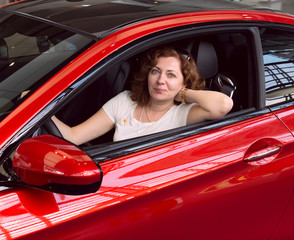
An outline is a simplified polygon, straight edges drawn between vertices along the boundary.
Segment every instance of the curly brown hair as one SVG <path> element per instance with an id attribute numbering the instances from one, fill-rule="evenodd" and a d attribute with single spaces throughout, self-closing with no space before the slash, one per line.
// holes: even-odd
<path id="1" fill-rule="evenodd" d="M 196 64 L 194 60 L 190 54 L 182 49 L 177 49 L 170 47 L 162 47 L 149 50 L 144 55 L 142 59 L 140 71 L 135 73 L 133 83 L 132 82 L 131 99 L 139 104 L 137 105 L 143 106 L 148 105 L 150 97 L 148 89 L 148 76 L 149 72 L 152 68 L 156 66 L 159 57 L 174 57 L 180 60 L 181 66 L 181 70 L 184 77 L 184 83 L 186 87 L 191 89 L 198 90 L 204 89 L 205 85 L 205 81 L 199 74 L 197 70 Z"/>

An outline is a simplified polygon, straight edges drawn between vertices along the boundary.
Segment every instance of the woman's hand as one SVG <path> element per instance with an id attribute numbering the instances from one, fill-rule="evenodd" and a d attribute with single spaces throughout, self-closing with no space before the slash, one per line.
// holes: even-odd
<path id="1" fill-rule="evenodd" d="M 69 126 L 65 124 L 54 116 L 51 118 L 65 139 L 77 145 L 83 144 L 100 136 L 112 129 L 115 125 L 102 108 L 100 110 L 87 120 L 84 122 L 78 125 L 73 127 L 69 127 Z"/>

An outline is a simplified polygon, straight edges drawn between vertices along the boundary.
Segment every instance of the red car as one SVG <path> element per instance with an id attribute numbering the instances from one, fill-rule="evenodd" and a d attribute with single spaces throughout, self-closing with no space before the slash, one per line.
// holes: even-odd
<path id="1" fill-rule="evenodd" d="M 0 7 L 0 171 L 0 239 L 142 239 L 251 239 L 294 239 L 294 136 L 294 16 L 248 6 L 229 1 L 215 0 L 174 1 L 128 0 L 116 1 L 74 0 L 21 0 Z M 63 139 L 50 119 L 52 115 L 56 115 L 70 126 L 80 123 L 98 110 L 107 100 L 130 87 L 130 75 L 137 66 L 140 54 L 150 48 L 167 43 L 187 49 L 196 59 L 199 72 L 206 80 L 206 88 L 225 92 L 234 100 L 234 107 L 225 117 L 154 134 L 122 141 L 112 142 L 112 132 L 79 147 Z"/>

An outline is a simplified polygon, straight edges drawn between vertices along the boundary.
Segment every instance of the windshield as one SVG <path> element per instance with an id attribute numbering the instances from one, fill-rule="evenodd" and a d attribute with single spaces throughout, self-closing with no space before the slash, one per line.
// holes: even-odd
<path id="1" fill-rule="evenodd" d="M 4 13 L 0 13 L 0 121 L 22 102 L 25 98 L 39 87 L 74 57 L 90 45 L 94 41 L 84 36 L 41 22 L 20 16 Z"/>

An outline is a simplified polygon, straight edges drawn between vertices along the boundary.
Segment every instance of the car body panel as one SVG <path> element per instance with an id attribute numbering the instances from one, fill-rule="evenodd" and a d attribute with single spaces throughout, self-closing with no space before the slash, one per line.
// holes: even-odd
<path id="1" fill-rule="evenodd" d="M 275 228 L 287 205 L 292 193 L 293 184 L 287 184 L 292 178 L 294 169 L 291 163 L 294 140 L 290 133 L 276 117 L 270 114 L 252 120 L 243 122 L 175 142 L 102 163 L 101 166 L 104 174 L 102 186 L 97 193 L 78 197 L 49 193 L 41 193 L 35 200 L 34 204 L 28 203 L 37 195 L 39 190 L 21 189 L 16 192 L 9 190 L 1 196 L 4 199 L 1 212 L 4 219 L 6 215 L 9 219 L 6 224 L 2 224 L 2 233 L 9 232 L 10 236 L 14 237 L 18 234 L 30 233 L 28 238 L 41 236 L 45 239 L 60 238 L 74 238 L 83 236 L 85 239 L 98 237 L 110 239 L 121 237 L 135 240 L 139 234 L 145 239 L 152 237 L 158 239 L 166 237 L 173 239 L 177 236 L 189 237 L 189 230 L 185 234 L 185 229 L 197 229 L 197 236 L 201 238 L 214 238 L 219 237 L 229 239 L 267 239 Z M 244 156 L 248 148 L 260 139 L 261 134 L 280 142 L 283 146 L 279 155 L 269 163 L 265 165 L 249 164 L 243 161 Z M 43 202 L 36 199 L 45 197 L 49 208 L 42 210 Z M 275 130 L 268 134 L 268 126 L 275 125 Z M 214 226 L 214 231 L 210 231 L 210 226 Z M 238 139 L 239 147 L 234 146 Z M 206 214 L 214 211 L 212 216 Z M 85 232 L 85 228 L 93 230 Z M 39 231 L 49 226 L 47 230 Z M 263 219 L 266 214 L 267 222 Z M 77 221 L 76 218 L 85 220 Z M 10 200 L 7 204 L 8 195 Z M 87 228 L 81 221 L 86 223 Z"/>
<path id="2" fill-rule="evenodd" d="M 100 163 L 103 173 L 102 185 L 98 192 L 80 196 L 73 196 L 48 192 L 28 187 L 0 187 L 0 239 L 125 239 L 195 239 L 268 239 L 277 227 L 276 236 L 292 236 L 286 221 L 292 218 L 294 178 L 293 151 L 294 144 L 293 131 L 293 105 L 277 109 L 254 109 L 254 113 L 248 117 L 233 115 L 228 119 L 222 120 L 226 123 L 221 127 L 210 127 L 198 134 L 155 146 L 120 157 L 113 157 Z M 12 138 L 33 120 L 54 100 L 93 68 L 105 67 L 111 58 L 117 57 L 122 49 L 135 46 L 137 42 L 153 34 L 159 34 L 167 30 L 176 30 L 182 27 L 200 26 L 206 23 L 210 26 L 217 24 L 225 27 L 232 23 L 243 22 L 245 26 L 255 23 L 266 24 L 272 23 L 289 25 L 294 24 L 294 17 L 277 13 L 247 10 L 208 10 L 173 14 L 161 12 L 153 13 L 159 16 L 151 20 L 151 15 L 139 22 L 122 21 L 120 27 L 115 24 L 106 32 L 98 29 L 89 33 L 82 27 L 75 30 L 91 35 L 102 38 L 73 61 L 56 74 L 28 98 L 0 123 L 0 145 L 2 149 L 8 146 Z M 30 4 L 45 3 L 47 1 L 19 1 L 24 3 L 5 7 L 6 10 L 22 11 L 22 6 L 29 6 L 22 14 L 30 14 Z M 67 28 L 72 26 L 48 18 L 44 20 Z M 266 152 L 273 143 L 274 152 Z M 41 18 L 40 12 L 34 14 L 33 18 Z"/>
<path id="3" fill-rule="evenodd" d="M 291 200 L 290 200 L 286 210 L 285 211 L 277 228 L 271 239 L 275 240 L 282 239 L 290 239 L 293 237 L 294 233 L 293 226 L 291 223 L 293 223 L 294 219 L 294 195 L 292 194 Z M 290 131 L 294 134 L 294 124 L 293 126 L 294 120 L 293 118 L 294 114 L 294 107 L 292 106 L 289 107 L 285 109 L 276 109 L 276 107 L 273 107 L 274 114 L 281 120 Z"/>
<path id="4" fill-rule="evenodd" d="M 294 217 L 294 196 L 292 196 L 291 200 L 290 200 L 287 208 L 284 213 L 282 218 L 277 228 L 271 238 L 272 240 L 287 239 L 292 239 L 294 233 L 292 224 L 294 220 L 293 215 Z"/>
<path id="5" fill-rule="evenodd" d="M 274 108 L 273 107 L 274 113 L 287 127 L 288 127 L 290 131 L 294 134 L 294 106 L 290 106 L 285 109 L 274 110 L 276 109 Z"/>

